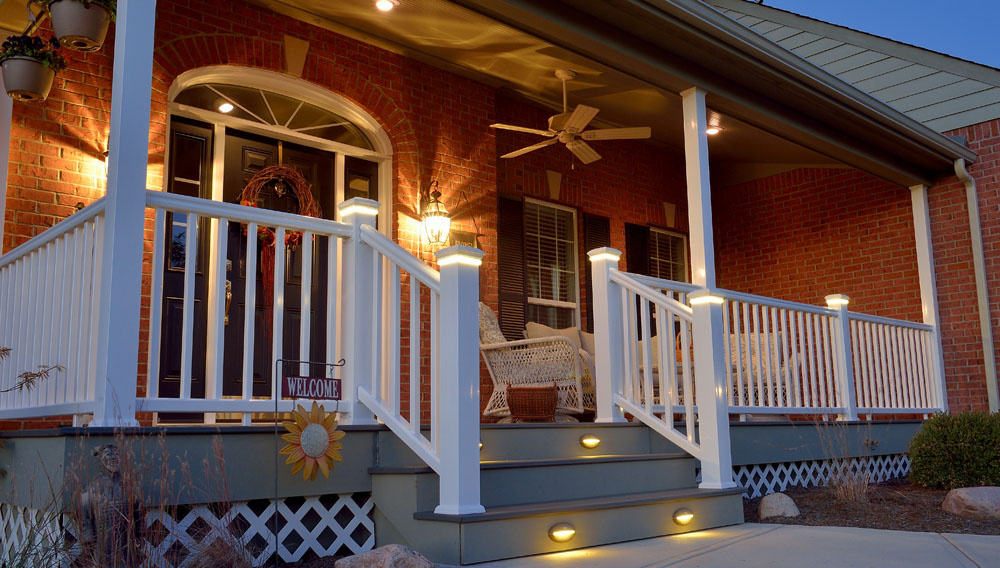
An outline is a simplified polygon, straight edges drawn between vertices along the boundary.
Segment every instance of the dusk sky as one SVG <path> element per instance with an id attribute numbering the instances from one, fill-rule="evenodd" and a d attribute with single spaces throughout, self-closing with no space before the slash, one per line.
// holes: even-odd
<path id="1" fill-rule="evenodd" d="M 1000 1 L 996 0 L 763 0 L 766 5 L 922 47 L 995 67 L 1000 68 Z"/>

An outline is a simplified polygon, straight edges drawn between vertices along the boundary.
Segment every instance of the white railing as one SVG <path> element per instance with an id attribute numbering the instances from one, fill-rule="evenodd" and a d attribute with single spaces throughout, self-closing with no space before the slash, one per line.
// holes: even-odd
<path id="1" fill-rule="evenodd" d="M 320 238 L 327 238 L 326 257 L 320 264 L 326 267 L 326 280 L 325 347 L 326 361 L 338 361 L 337 333 L 338 261 L 340 240 L 352 235 L 352 227 L 343 223 L 147 190 L 147 206 L 155 212 L 149 328 L 148 383 L 146 397 L 137 399 L 138 409 L 151 412 L 242 413 L 244 423 L 249 423 L 251 412 L 274 412 L 277 380 L 271 380 L 271 392 L 266 396 L 253 396 L 255 350 L 258 346 L 255 316 L 257 300 L 256 278 L 259 250 L 258 229 L 272 229 L 275 243 L 283 243 L 291 232 L 302 234 L 297 252 L 301 259 L 301 290 L 310 291 L 316 276 L 312 269 Z M 309 361 L 311 349 L 311 293 L 299 293 L 299 330 L 284 330 L 285 314 L 290 307 L 285 296 L 286 267 L 290 250 L 284 246 L 274 246 L 270 373 L 272 377 L 280 359 Z M 163 397 L 159 391 L 161 354 L 166 243 L 168 238 L 177 241 L 177 251 L 183 251 L 183 259 L 177 258 L 177 277 L 182 279 L 181 329 L 174 339 L 181 341 L 180 358 L 179 397 Z M 224 339 L 228 307 L 242 302 L 244 306 L 241 367 L 242 393 L 238 396 L 223 396 Z M 203 260 L 207 288 L 204 345 L 196 345 L 195 315 L 197 270 L 187 269 L 199 266 L 199 226 L 209 225 L 209 258 Z M 246 274 L 244 297 L 227 299 L 227 250 L 231 224 L 239 224 L 247 236 L 244 256 L 232 255 L 236 270 Z M 204 398 L 192 398 L 194 353 L 204 346 Z M 296 333 L 300 337 L 298 353 L 283 353 L 285 333 Z M 278 411 L 291 411 L 298 401 L 278 400 Z M 337 409 L 350 412 L 350 401 L 346 399 Z M 310 368 L 302 368 L 302 374 L 310 374 Z M 180 227 L 182 232 L 174 233 L 174 227 Z"/>
<path id="2" fill-rule="evenodd" d="M 814 306 L 726 290 L 714 290 L 715 294 L 723 298 L 723 332 L 721 346 L 728 364 L 724 366 L 730 414 L 777 414 L 838 415 L 854 418 L 859 414 L 924 414 L 943 411 L 943 377 L 938 376 L 935 328 L 929 325 L 850 312 L 846 308 L 846 297 L 834 296 L 829 307 Z M 669 298 L 682 301 L 698 288 L 690 284 L 630 274 L 631 278 Z M 844 317 L 849 323 L 849 333 L 844 333 Z"/>
<path id="3" fill-rule="evenodd" d="M 370 226 L 361 229 L 361 241 L 371 246 L 374 290 L 374 297 L 383 299 L 375 304 L 375 312 L 371 314 L 372 344 L 381 348 L 373 351 L 371 383 L 359 386 L 359 398 L 388 426 L 415 451 L 422 460 L 436 470 L 441 469 L 439 412 L 436 388 L 439 383 L 438 352 L 439 309 L 441 290 L 440 274 Z M 425 417 L 421 410 L 421 401 L 430 401 L 429 414 Z M 426 425 L 429 438 L 421 430 Z M 386 353 L 389 357 L 382 358 L 379 353 Z"/>
<path id="4" fill-rule="evenodd" d="M 11 356 L 0 364 L 0 389 L 9 391 L 0 395 L 0 419 L 8 419 L 60 415 L 80 415 L 93 412 L 95 407 L 96 329 L 99 311 L 97 291 L 100 287 L 101 245 L 103 236 L 106 202 L 101 199 L 21 246 L 0 257 L 0 347 L 12 348 Z M 29 389 L 16 390 L 19 374 L 25 371 L 36 371 L 38 366 L 62 366 L 63 370 L 53 371 L 48 378 Z"/>
<path id="5" fill-rule="evenodd" d="M 854 377 L 857 388 L 856 399 L 859 413 L 873 414 L 906 412 L 923 413 L 942 410 L 944 406 L 942 396 L 942 379 L 938 377 L 935 352 L 937 345 L 934 326 L 901 321 L 855 313 L 849 315 Z"/>
<path id="6" fill-rule="evenodd" d="M 691 354 L 693 315 L 690 307 L 642 283 L 632 275 L 616 271 L 610 272 L 610 280 L 619 287 L 623 330 L 621 368 L 611 370 L 622 375 L 621 389 L 614 393 L 615 404 L 634 416 L 695 457 L 701 457 L 701 448 L 695 437 L 695 386 L 693 380 L 693 359 Z M 675 423 L 675 413 L 683 416 L 684 431 L 677 430 Z"/>

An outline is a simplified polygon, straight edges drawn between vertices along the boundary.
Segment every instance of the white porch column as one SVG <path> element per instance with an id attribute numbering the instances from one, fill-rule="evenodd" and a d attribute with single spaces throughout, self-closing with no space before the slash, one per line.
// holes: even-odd
<path id="1" fill-rule="evenodd" d="M 596 395 L 595 422 L 625 422 L 624 417 L 620 407 L 615 402 L 615 396 L 620 393 L 622 388 L 623 346 L 621 339 L 625 334 L 622 323 L 621 293 L 620 286 L 610 280 L 610 273 L 617 270 L 621 252 L 612 248 L 605 247 L 595 249 L 588 252 L 592 270 L 592 275 L 595 345 L 595 370 L 597 375 L 594 379 Z"/>
<path id="2" fill-rule="evenodd" d="M 693 284 L 712 289 L 716 286 L 714 255 L 714 243 L 712 219 L 711 190 L 706 128 L 708 124 L 705 102 L 705 91 L 698 88 L 692 88 L 681 93 L 682 99 L 684 126 L 684 143 L 686 167 L 688 213 L 689 219 L 689 242 Z"/>
<path id="3" fill-rule="evenodd" d="M 938 308 L 936 283 L 927 193 L 928 187 L 922 184 L 910 187 L 915 234 L 919 283 L 922 307 L 923 323 L 934 326 L 933 359 L 931 363 L 934 379 L 934 389 L 936 404 L 945 412 L 948 408 L 943 359 L 942 341 Z"/>
<path id="4" fill-rule="evenodd" d="M 371 389 L 375 371 L 374 360 L 375 350 L 373 345 L 376 301 L 375 294 L 373 248 L 360 240 L 360 229 L 362 225 L 375 226 L 380 204 L 376 201 L 360 198 L 353 198 L 338 205 L 343 222 L 353 226 L 352 239 L 344 243 L 342 280 L 343 286 L 341 295 L 343 319 L 341 334 L 345 361 L 342 387 L 343 399 L 352 401 L 352 412 L 341 417 L 340 424 L 375 424 L 374 414 L 358 399 L 358 388 L 363 385 Z"/>
<path id="5" fill-rule="evenodd" d="M 691 293 L 688 297 L 693 310 L 694 370 L 696 401 L 698 408 L 698 437 L 702 452 L 702 488 L 729 488 L 737 485 L 733 481 L 728 409 L 728 396 L 725 378 L 726 357 L 724 351 L 723 298 L 712 294 L 712 289 L 716 287 L 709 164 L 706 129 L 708 125 L 704 90 L 693 88 L 681 93 L 682 98 L 692 274 L 693 283 L 706 289 Z"/>
<path id="6" fill-rule="evenodd" d="M 134 425 L 139 337 L 140 303 L 144 230 L 146 173 L 147 169 L 155 14 L 155 0 L 120 0 L 117 7 L 109 143 L 107 198 L 101 257 L 95 395 L 97 404 L 92 426 Z"/>
<path id="7" fill-rule="evenodd" d="M 478 314 L 479 290 L 479 267 L 484 254 L 480 249 L 464 246 L 452 246 L 435 252 L 440 269 L 441 286 L 438 326 L 438 387 L 436 392 L 441 467 L 440 472 L 440 501 L 435 513 L 457 515 L 484 512 L 480 494 L 480 414 Z"/>
<path id="8" fill-rule="evenodd" d="M 825 296 L 828 308 L 836 310 L 838 319 L 833 331 L 833 337 L 836 348 L 835 363 L 837 370 L 838 386 L 841 396 L 840 402 L 845 408 L 845 412 L 839 416 L 841 420 L 854 421 L 858 419 L 850 325 L 848 311 L 849 297 L 841 294 L 834 294 Z"/>
<path id="9" fill-rule="evenodd" d="M 13 100 L 9 97 L 0 95 L 0 164 L 4 165 L 0 179 L 0 255 L 4 253 L 3 244 L 6 205 L 7 179 L 9 164 L 9 152 L 11 136 L 12 112 Z M 0 75 L 0 93 L 5 92 L 2 77 Z"/>

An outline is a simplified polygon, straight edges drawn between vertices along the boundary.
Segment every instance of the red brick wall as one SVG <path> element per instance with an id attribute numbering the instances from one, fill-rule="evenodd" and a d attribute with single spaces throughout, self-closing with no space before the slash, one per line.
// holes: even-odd
<path id="1" fill-rule="evenodd" d="M 851 310 L 889 317 L 921 321 L 920 299 L 910 195 L 908 190 L 853 169 L 801 169 L 713 191 L 714 234 L 716 242 L 717 283 L 723 288 L 810 304 L 825 306 L 824 296 L 837 293 L 851 296 Z"/>

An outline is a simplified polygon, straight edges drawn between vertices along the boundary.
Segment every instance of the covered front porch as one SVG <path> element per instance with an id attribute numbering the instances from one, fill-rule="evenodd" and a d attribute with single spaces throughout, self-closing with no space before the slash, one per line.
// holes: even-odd
<path id="1" fill-rule="evenodd" d="M 114 63 L 106 195 L 0 257 L 0 345 L 16 349 L 0 368 L 0 419 L 43 426 L 64 420 L 87 428 L 206 424 L 251 428 L 308 402 L 281 395 L 279 378 L 291 374 L 340 377 L 342 400 L 327 405 L 345 427 L 385 426 L 420 461 L 376 474 L 416 476 L 431 489 L 405 497 L 417 501 L 394 521 L 410 540 L 437 523 L 488 523 L 503 520 L 490 507 L 526 504 L 484 500 L 483 479 L 513 475 L 539 464 L 483 468 L 479 445 L 486 398 L 505 383 L 480 365 L 479 300 L 497 309 L 506 340 L 517 340 L 529 321 L 593 331 L 592 366 L 573 365 L 591 378 L 594 421 L 614 430 L 615 423 L 640 422 L 660 437 L 643 452 L 685 459 L 682 485 L 647 492 L 700 489 L 723 501 L 719 518 L 734 523 L 735 482 L 730 423 L 767 415 L 853 421 L 947 411 L 927 196 L 930 179 L 972 153 L 883 108 L 827 97 L 832 87 L 722 20 L 702 4 L 629 7 L 601 26 L 601 7 L 578 8 L 588 33 L 573 30 L 542 1 L 500 12 L 480 2 L 433 2 L 439 20 L 456 22 L 423 45 L 407 26 L 389 26 L 351 3 L 325 10 L 323 27 L 350 21 L 331 57 L 351 47 L 379 48 L 348 37 L 375 33 L 378 45 L 400 42 L 420 55 L 394 55 L 411 88 L 430 70 L 454 82 L 443 103 L 426 96 L 369 94 L 385 86 L 376 78 L 325 79 L 326 59 L 302 77 L 255 69 L 264 102 L 273 93 L 337 113 L 360 132 L 357 144 L 279 130 L 294 124 L 220 117 L 185 89 L 204 88 L 225 96 L 227 61 L 210 61 L 194 71 L 164 54 L 153 7 L 129 0 L 120 3 Z M 736 240 L 756 238 L 752 223 L 716 225 L 714 191 L 806 169 L 846 170 L 909 194 L 907 254 L 917 266 L 900 308 L 889 305 L 879 280 L 836 267 L 837 280 L 862 292 L 851 299 L 833 284 L 810 304 L 785 287 L 768 298 L 765 277 L 743 264 Z M 296 143 L 329 153 L 336 172 L 325 218 L 226 202 L 226 145 L 237 128 L 246 141 L 272 135 L 279 153 Z M 602 105 L 603 126 L 653 124 L 653 142 L 598 146 L 609 166 L 575 163 L 561 146 L 521 158 L 499 158 L 533 140 L 524 133 L 493 132 L 489 122 L 539 118 L 559 106 L 558 82 L 534 64 L 555 54 L 561 65 L 589 70 L 604 83 L 572 96 Z M 514 235 L 525 255 L 528 205 L 573 218 L 570 253 L 510 261 L 504 240 Z M 474 93 L 487 115 L 464 117 L 472 141 L 455 158 L 447 135 L 426 141 L 407 105 L 461 115 L 462 91 Z M 472 233 L 471 246 L 429 243 L 419 222 L 433 180 L 451 206 L 453 229 Z M 672 235 L 685 245 L 675 277 L 642 269 L 642 246 L 624 246 L 642 230 Z M 175 135 L 196 122 L 213 157 L 197 177 L 176 174 Z M 784 81 L 787 108 L 776 108 L 762 82 L 722 55 L 726 42 L 739 44 L 756 67 Z M 726 34 L 665 46 L 642 20 L 654 17 L 680 33 L 693 25 L 722 24 Z M 505 72 L 463 52 L 448 55 L 453 35 L 481 41 L 478 49 L 517 67 Z M 533 46 L 522 59 L 519 50 L 494 48 L 475 32 L 484 22 Z M 16 389 L 19 372 L 42 363 L 66 367 L 32 389 Z M 162 105 L 169 115 L 156 124 L 163 126 L 162 164 L 150 163 L 150 115 Z M 352 158 L 371 163 L 364 197 L 353 197 L 347 165 Z M 302 29 L 305 5 L 262 10 L 293 31 Z M 619 32 L 629 27 L 650 46 L 668 50 L 647 62 Z M 359 84 L 349 101 L 316 93 Z M 720 125 L 733 136 L 710 142 L 708 129 Z M 718 67 L 684 65 L 708 54 Z M 840 221 L 849 226 L 862 211 L 843 211 Z M 541 243 L 549 225 L 536 224 L 532 238 Z M 155 77 L 157 91 L 144 81 L 124 81 L 124 77 Z M 873 306 L 880 316 L 855 312 L 856 304 Z M 179 182 L 202 186 L 185 194 L 174 189 Z M 504 81 L 505 91 L 487 87 L 484 80 Z M 920 314 L 920 322 L 884 316 Z M 651 502 L 677 503 L 673 494 Z M 508 218 L 510 200 L 522 205 Z"/>

